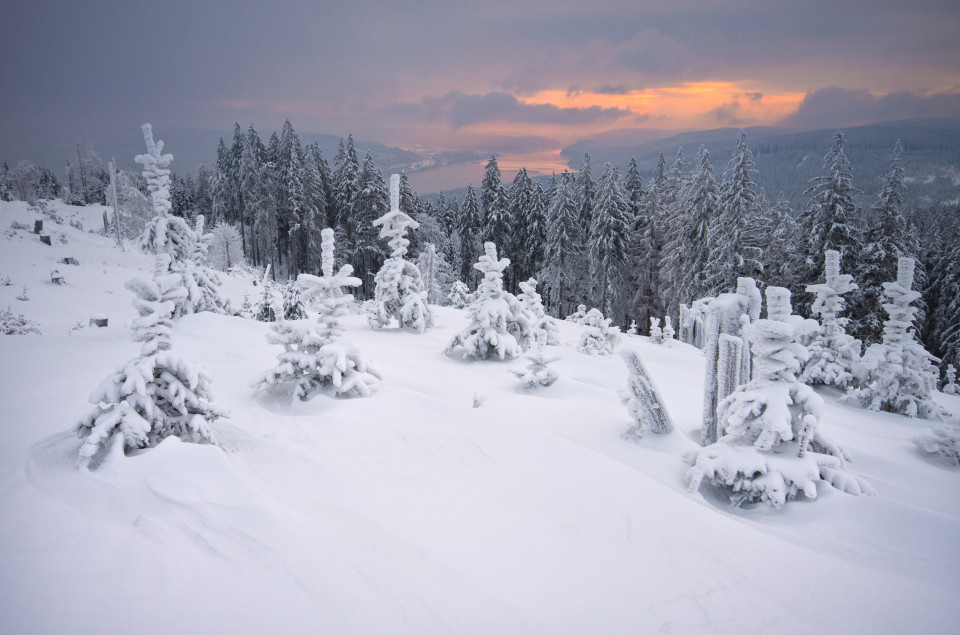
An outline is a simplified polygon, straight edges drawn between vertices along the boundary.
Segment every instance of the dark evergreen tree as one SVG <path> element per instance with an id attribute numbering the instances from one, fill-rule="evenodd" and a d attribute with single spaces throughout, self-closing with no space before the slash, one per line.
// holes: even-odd
<path id="1" fill-rule="evenodd" d="M 473 266 L 481 254 L 481 213 L 479 201 L 473 186 L 469 185 L 463 202 L 460 209 L 458 230 L 461 248 L 461 279 L 471 287 L 476 287 L 479 277 L 478 272 Z"/>
<path id="2" fill-rule="evenodd" d="M 710 269 L 713 279 L 707 284 L 720 291 L 734 290 L 738 276 L 759 279 L 762 272 L 762 250 L 755 242 L 757 237 L 749 231 L 758 221 L 756 213 L 757 189 L 753 176 L 756 172 L 752 154 L 746 144 L 746 134 L 740 129 L 735 150 L 725 169 L 724 179 L 719 192 L 719 217 L 713 228 L 714 234 L 711 238 Z"/>
<path id="3" fill-rule="evenodd" d="M 353 206 L 352 218 L 356 226 L 355 240 L 351 255 L 351 259 L 356 277 L 363 282 L 357 293 L 362 299 L 367 299 L 373 296 L 375 274 L 381 267 L 386 257 L 386 248 L 380 244 L 379 231 L 372 223 L 389 211 L 389 194 L 381 172 L 368 152 L 365 156 L 359 176 L 360 188 Z"/>
<path id="4" fill-rule="evenodd" d="M 607 164 L 599 185 L 593 211 L 593 221 L 590 233 L 590 257 L 592 277 L 595 285 L 593 297 L 604 314 L 622 323 L 625 316 L 625 308 L 621 302 L 621 298 L 630 232 L 633 221 L 629 199 L 623 188 L 618 168 Z"/>
<path id="5" fill-rule="evenodd" d="M 549 308 L 554 316 L 562 316 L 577 303 L 572 300 L 582 277 L 577 273 L 583 271 L 580 265 L 582 261 L 583 234 L 581 230 L 576 202 L 575 182 L 571 174 L 565 171 L 560 176 L 551 202 L 547 212 L 547 236 L 544 267 L 538 279 L 544 283 Z"/>

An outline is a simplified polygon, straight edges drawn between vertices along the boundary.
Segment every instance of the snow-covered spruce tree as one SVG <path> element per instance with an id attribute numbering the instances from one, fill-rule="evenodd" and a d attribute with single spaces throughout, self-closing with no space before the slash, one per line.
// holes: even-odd
<path id="1" fill-rule="evenodd" d="M 99 461 L 112 436 L 118 433 L 122 435 L 125 451 L 154 446 L 167 437 L 176 436 L 189 442 L 214 443 L 209 424 L 227 413 L 210 404 L 210 383 L 207 375 L 170 351 L 173 309 L 186 292 L 176 274 L 168 272 L 169 254 L 158 254 L 153 280 L 133 279 L 124 284 L 135 296 L 133 303 L 140 316 L 132 323 L 135 341 L 142 342 L 140 354 L 106 378 L 88 400 L 97 407 L 77 423 L 77 432 L 84 440 L 79 451 L 79 464 L 86 468 Z"/>
<path id="2" fill-rule="evenodd" d="M 274 297 L 272 285 L 265 275 L 262 284 L 262 289 L 261 296 L 255 307 L 254 316 L 255 320 L 263 322 L 275 322 L 277 318 L 274 303 Z"/>
<path id="3" fill-rule="evenodd" d="M 468 305 L 472 300 L 472 294 L 466 284 L 459 280 L 454 282 L 449 293 L 448 292 L 447 298 L 454 308 L 461 309 Z"/>
<path id="4" fill-rule="evenodd" d="M 343 338 L 338 319 L 347 312 L 347 305 L 353 301 L 352 295 L 343 292 L 343 287 L 359 287 L 360 281 L 352 275 L 352 265 L 344 264 L 337 273 L 333 273 L 334 259 L 334 230 L 327 228 L 321 231 L 322 277 L 301 273 L 296 281 L 304 288 L 302 295 L 318 311 L 317 326 L 312 329 L 307 325 L 283 320 L 273 325 L 267 339 L 270 343 L 284 346 L 284 351 L 277 355 L 280 363 L 252 383 L 256 391 L 268 390 L 287 394 L 293 399 L 307 400 L 329 385 L 339 397 L 368 396 L 379 387 L 380 375 L 368 360 L 361 356 L 354 346 Z"/>
<path id="5" fill-rule="evenodd" d="M 942 393 L 950 395 L 956 395 L 960 394 L 960 388 L 956 383 L 956 370 L 952 364 L 948 364 L 945 371 L 945 383 L 942 389 Z"/>
<path id="6" fill-rule="evenodd" d="M 665 315 L 664 320 L 665 324 L 662 330 L 662 333 L 664 340 L 669 341 L 674 339 L 676 333 L 672 325 L 672 319 L 670 315 Z"/>
<path id="7" fill-rule="evenodd" d="M 935 455 L 946 464 L 954 466 L 960 466 L 960 428 L 953 426 L 940 428 L 934 428 L 925 433 L 916 436 L 912 440 L 919 449 L 925 453 Z"/>
<path id="8" fill-rule="evenodd" d="M 824 401 L 813 389 L 797 380 L 797 374 L 807 355 L 806 349 L 799 341 L 816 323 L 791 314 L 789 289 L 768 286 L 767 291 L 767 318 L 758 320 L 746 327 L 746 335 L 751 341 L 756 371 L 754 378 L 721 402 L 718 409 L 721 438 L 689 457 L 693 465 L 687 475 L 691 491 L 697 491 L 704 480 L 728 492 L 733 505 L 763 502 L 778 508 L 801 492 L 809 499 L 817 498 L 817 484 L 825 482 L 851 494 L 874 494 L 873 488 L 863 480 L 845 471 L 846 454 L 818 432 Z"/>
<path id="9" fill-rule="evenodd" d="M 526 316 L 526 321 L 531 327 L 534 341 L 550 345 L 559 345 L 559 335 L 558 328 L 553 318 L 547 315 L 542 304 L 541 295 L 535 291 L 538 283 L 535 278 L 531 278 L 526 281 L 519 283 L 521 293 L 517 296 L 517 300 Z"/>
<path id="10" fill-rule="evenodd" d="M 861 343 L 845 332 L 845 326 L 849 319 L 837 316 L 845 304 L 842 295 L 858 288 L 849 274 L 840 275 L 840 253 L 835 250 L 826 250 L 825 255 L 825 282 L 807 286 L 806 290 L 816 295 L 811 309 L 813 314 L 819 316 L 820 326 L 808 348 L 810 355 L 800 376 L 800 382 L 812 385 L 832 385 L 844 390 L 852 384 L 854 368 L 859 361 Z"/>
<path id="11" fill-rule="evenodd" d="M 634 351 L 624 350 L 621 354 L 629 372 L 628 385 L 628 392 L 621 395 L 623 402 L 626 406 L 634 422 L 634 426 L 622 435 L 627 439 L 634 440 L 641 438 L 644 430 L 648 429 L 657 434 L 664 434 L 673 431 L 673 425 L 668 412 L 657 389 L 639 356 Z"/>
<path id="12" fill-rule="evenodd" d="M 521 388 L 528 390 L 552 385 L 558 378 L 558 374 L 547 365 L 560 358 L 554 357 L 548 357 L 545 352 L 545 347 L 543 343 L 538 341 L 525 356 L 529 363 L 527 369 L 522 371 L 514 371 L 514 374 L 521 380 Z"/>
<path id="13" fill-rule="evenodd" d="M 884 325 L 883 341 L 869 347 L 863 356 L 861 374 L 861 388 L 854 392 L 864 407 L 872 410 L 892 412 L 925 419 L 940 418 L 944 412 L 931 398 L 939 377 L 936 364 L 940 361 L 925 350 L 917 340 L 913 329 L 917 308 L 910 305 L 922 295 L 912 289 L 915 261 L 911 258 L 901 257 L 898 262 L 897 280 L 883 284 L 884 294 L 889 301 L 883 305 L 889 316 Z"/>
<path id="14" fill-rule="evenodd" d="M 307 314 L 301 294 L 302 288 L 296 280 L 289 280 L 283 287 L 283 298 L 282 307 L 284 320 L 298 320 L 308 318 Z"/>
<path id="15" fill-rule="evenodd" d="M 413 329 L 421 333 L 433 324 L 433 318 L 419 268 L 413 263 L 404 259 L 409 241 L 405 236 L 408 229 L 416 229 L 420 225 L 399 208 L 399 175 L 395 174 L 391 176 L 391 210 L 373 222 L 373 226 L 381 226 L 380 238 L 387 239 L 392 250 L 391 255 L 376 274 L 374 299 L 367 307 L 367 319 L 372 328 L 381 328 L 396 320 L 400 327 Z"/>
<path id="16" fill-rule="evenodd" d="M 515 336 L 509 332 L 510 324 L 517 322 L 520 308 L 515 297 L 503 290 L 502 272 L 510 263 L 509 258 L 498 259 L 495 243 L 486 242 L 484 246 L 484 253 L 474 267 L 484 274 L 474 299 L 467 308 L 470 325 L 454 337 L 446 347 L 445 352 L 449 353 L 459 347 L 463 348 L 465 358 L 486 359 L 495 354 L 501 359 L 518 357 L 520 346 Z"/>
<path id="17" fill-rule="evenodd" d="M 618 327 L 610 326 L 611 318 L 604 318 L 603 314 L 597 308 L 592 308 L 586 314 L 582 322 L 584 329 L 580 337 L 577 348 L 579 352 L 590 355 L 612 356 L 614 349 L 620 340 L 620 331 Z"/>
<path id="18" fill-rule="evenodd" d="M 203 218 L 198 216 L 200 233 L 190 228 L 183 218 L 170 215 L 169 171 L 167 167 L 174 157 L 169 154 L 162 154 L 163 142 L 154 142 L 150 124 L 143 124 L 142 128 L 148 152 L 135 157 L 135 161 L 144 165 L 143 175 L 146 179 L 155 216 L 146 226 L 138 241 L 141 251 L 157 254 L 168 254 L 167 271 L 179 275 L 187 294 L 175 305 L 172 315 L 176 318 L 186 314 L 204 311 L 223 313 L 227 309 L 226 304 L 219 294 L 220 281 L 217 275 L 207 267 L 204 261 L 208 244 L 201 239 Z"/>
<path id="19" fill-rule="evenodd" d="M 649 338 L 652 343 L 661 344 L 663 341 L 663 332 L 660 326 L 660 319 L 656 317 L 651 316 L 650 319 Z"/>

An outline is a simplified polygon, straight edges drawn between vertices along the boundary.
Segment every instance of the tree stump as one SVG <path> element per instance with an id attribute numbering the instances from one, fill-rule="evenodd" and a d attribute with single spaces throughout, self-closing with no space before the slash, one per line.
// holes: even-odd
<path id="1" fill-rule="evenodd" d="M 108 317 L 96 316 L 89 319 L 89 326 L 102 327 L 108 327 Z"/>
<path id="2" fill-rule="evenodd" d="M 34 234 L 38 234 L 38 235 L 42 232 L 43 228 L 43 221 L 42 219 L 40 220 L 35 220 L 34 229 Z"/>
<path id="3" fill-rule="evenodd" d="M 52 241 L 50 236 L 48 235 L 40 235 L 40 242 L 49 246 L 52 246 Z"/>

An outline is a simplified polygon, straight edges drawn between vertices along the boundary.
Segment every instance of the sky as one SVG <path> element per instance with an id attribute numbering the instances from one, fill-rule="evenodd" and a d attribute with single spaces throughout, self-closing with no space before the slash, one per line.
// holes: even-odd
<path id="1" fill-rule="evenodd" d="M 164 126 L 230 131 L 235 121 L 265 131 L 279 129 L 288 117 L 298 131 L 356 137 L 411 149 L 496 152 L 515 164 L 527 158 L 549 170 L 561 147 L 604 131 L 639 128 L 674 130 L 780 124 L 798 129 L 836 128 L 892 119 L 957 116 L 960 106 L 960 3 L 932 1 L 843 0 L 789 2 L 741 0 L 691 1 L 500 1 L 419 0 L 415 2 L 274 0 L 270 2 L 182 0 L 160 2 L 36 0 L 9 4 L 4 10 L 5 33 L 0 40 L 0 157 L 9 160 L 2 146 L 30 133 L 38 142 L 94 140 L 106 130 L 127 127 L 135 137 L 142 122 L 151 121 L 161 137 Z"/>

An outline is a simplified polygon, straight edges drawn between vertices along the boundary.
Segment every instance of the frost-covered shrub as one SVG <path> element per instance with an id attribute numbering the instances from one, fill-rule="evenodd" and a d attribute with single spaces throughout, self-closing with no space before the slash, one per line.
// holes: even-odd
<path id="1" fill-rule="evenodd" d="M 485 252 L 473 266 L 484 274 L 474 299 L 467 308 L 468 317 L 470 321 L 468 327 L 454 337 L 444 350 L 447 354 L 461 346 L 465 358 L 486 359 L 493 355 L 497 355 L 501 359 L 517 357 L 521 349 L 515 336 L 510 333 L 510 324 L 517 322 L 521 312 L 517 299 L 503 289 L 502 272 L 510 263 L 509 258 L 498 259 L 495 243 L 488 242 L 484 244 Z"/>
<path id="2" fill-rule="evenodd" d="M 932 401 L 932 394 L 936 387 L 939 374 L 935 365 L 939 360 L 925 350 L 917 340 L 913 328 L 917 308 L 909 305 L 921 297 L 921 293 L 912 290 L 915 261 L 911 258 L 899 258 L 897 281 L 883 283 L 884 294 L 889 301 L 883 305 L 889 316 L 884 325 L 882 342 L 869 347 L 862 359 L 862 366 L 858 371 L 862 378 L 862 387 L 853 393 L 865 408 L 890 412 L 928 419 L 940 418 L 943 414 L 942 408 Z"/>
<path id="3" fill-rule="evenodd" d="M 575 312 L 565 317 L 565 321 L 569 321 L 578 324 L 582 324 L 587 314 L 587 310 L 586 305 L 580 304 Z"/>
<path id="4" fill-rule="evenodd" d="M 758 320 L 747 326 L 745 334 L 752 346 L 755 368 L 754 378 L 721 402 L 718 407 L 720 438 L 691 457 L 693 464 L 687 475 L 691 491 L 696 491 L 705 480 L 728 492 L 732 504 L 763 502 L 779 507 L 802 492 L 809 499 L 816 499 L 818 483 L 825 482 L 851 494 L 873 494 L 873 489 L 868 483 L 845 471 L 845 464 L 850 458 L 843 450 L 821 435 L 819 427 L 823 406 L 822 398 L 809 386 L 798 382 L 797 375 L 809 352 L 799 341 L 816 323 L 791 314 L 790 292 L 784 288 L 768 287 L 766 292 L 768 305 L 767 318 Z"/>
<path id="5" fill-rule="evenodd" d="M 557 380 L 558 374 L 547 365 L 557 360 L 557 357 L 548 357 L 545 353 L 543 343 L 537 343 L 525 356 L 529 363 L 527 369 L 523 371 L 515 371 L 515 375 L 520 379 L 522 388 L 527 389 L 531 389 L 550 386 Z"/>
<path id="6" fill-rule="evenodd" d="M 0 311 L 0 332 L 6 335 L 40 334 L 39 325 L 35 322 L 26 318 L 21 314 L 16 314 L 12 313 L 9 308 Z"/>
<path id="7" fill-rule="evenodd" d="M 223 272 L 227 272 L 233 267 L 244 262 L 243 254 L 242 237 L 238 229 L 233 225 L 220 220 L 206 237 L 209 246 L 207 260 L 209 266 Z"/>
<path id="8" fill-rule="evenodd" d="M 469 290 L 465 282 L 459 281 L 454 282 L 447 297 L 452 307 L 459 309 L 463 308 L 472 302 L 473 298 L 473 294 Z"/>
<path id="9" fill-rule="evenodd" d="M 834 250 L 826 250 L 825 255 L 825 283 L 806 286 L 806 291 L 817 294 L 810 311 L 819 316 L 820 328 L 816 331 L 808 348 L 810 355 L 800 376 L 800 381 L 812 385 L 832 385 L 841 389 L 849 388 L 854 378 L 853 371 L 860 358 L 861 342 L 845 332 L 845 327 L 849 320 L 838 316 L 844 305 L 842 294 L 858 289 L 850 274 L 840 275 L 840 253 Z"/>
<path id="10" fill-rule="evenodd" d="M 328 228 L 321 231 L 322 277 L 300 273 L 297 282 L 303 288 L 302 297 L 312 303 L 318 314 L 316 327 L 283 320 L 272 325 L 267 341 L 285 348 L 278 356 L 279 363 L 251 384 L 256 391 L 268 391 L 287 394 L 293 399 L 307 400 L 328 386 L 338 397 L 368 396 L 380 387 L 380 375 L 369 361 L 349 342 L 343 339 L 339 318 L 346 314 L 348 305 L 353 301 L 352 295 L 344 292 L 344 288 L 359 286 L 361 281 L 352 275 L 352 265 L 345 264 L 334 274 L 334 231 Z"/>
<path id="11" fill-rule="evenodd" d="M 11 278 L 7 275 L 2 275 L 4 276 L 0 276 L 0 286 L 13 286 L 14 283 L 12 282 Z"/>
<path id="12" fill-rule="evenodd" d="M 960 428 L 956 427 L 949 428 L 935 428 L 924 434 L 919 435 L 913 438 L 913 442 L 925 453 L 936 455 L 941 460 L 949 465 L 960 466 Z"/>
<path id="13" fill-rule="evenodd" d="M 664 403 L 652 379 L 649 375 L 640 357 L 633 351 L 626 350 L 621 353 L 629 373 L 627 393 L 622 394 L 621 400 L 627 407 L 629 413 L 634 422 L 634 426 L 625 433 L 624 437 L 633 440 L 639 439 L 642 435 L 644 430 L 648 429 L 657 434 L 664 434 L 673 431 L 673 425 Z"/>
<path id="14" fill-rule="evenodd" d="M 172 313 L 177 303 L 186 292 L 176 274 L 163 273 L 164 267 L 157 267 L 152 280 L 132 279 L 124 285 L 135 294 L 133 303 L 140 316 L 133 323 L 134 339 L 142 343 L 140 354 L 107 377 L 89 398 L 96 407 L 77 424 L 78 435 L 84 440 L 79 450 L 79 464 L 88 468 L 100 458 L 110 439 L 117 433 L 123 436 L 124 449 L 128 451 L 154 446 L 168 436 L 176 436 L 189 442 L 214 443 L 210 423 L 227 414 L 210 404 L 210 384 L 208 376 L 171 352 Z M 157 256 L 158 260 L 170 258 L 166 254 Z"/>
<path id="15" fill-rule="evenodd" d="M 416 264 L 405 259 L 409 242 L 405 235 L 408 229 L 415 229 L 420 225 L 399 208 L 399 175 L 391 175 L 391 210 L 373 222 L 374 226 L 381 226 L 380 237 L 387 240 L 393 252 L 375 276 L 375 296 L 367 308 L 368 323 L 374 328 L 381 328 L 396 320 L 400 328 L 409 328 L 421 333 L 433 324 L 433 316 L 427 300 L 427 292 L 423 283 L 421 273 Z"/>
<path id="16" fill-rule="evenodd" d="M 582 353 L 590 355 L 596 355 L 611 356 L 615 347 L 619 343 L 620 331 L 618 327 L 610 326 L 611 318 L 605 318 L 599 309 L 591 308 L 585 315 L 581 323 L 585 327 L 579 339 L 577 350 Z"/>

